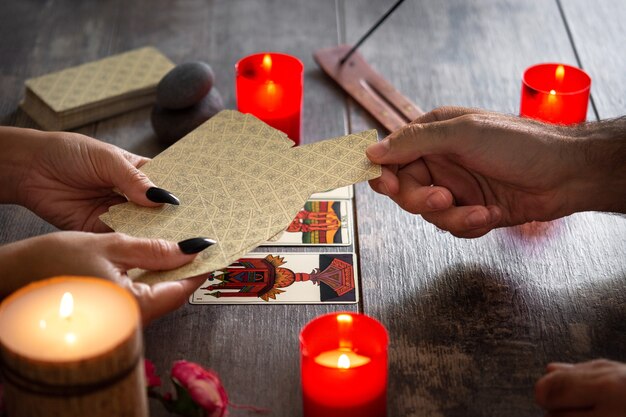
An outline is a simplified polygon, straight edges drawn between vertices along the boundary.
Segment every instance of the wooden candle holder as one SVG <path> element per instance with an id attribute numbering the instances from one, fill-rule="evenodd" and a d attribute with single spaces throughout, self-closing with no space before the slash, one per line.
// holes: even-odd
<path id="1" fill-rule="evenodd" d="M 403 95 L 370 66 L 359 53 L 355 52 L 341 65 L 340 60 L 350 51 L 350 45 L 339 45 L 339 46 L 317 50 L 314 54 L 314 59 L 327 74 L 332 78 L 353 98 L 387 129 L 392 132 L 402 127 L 424 113 L 420 108 Z"/>

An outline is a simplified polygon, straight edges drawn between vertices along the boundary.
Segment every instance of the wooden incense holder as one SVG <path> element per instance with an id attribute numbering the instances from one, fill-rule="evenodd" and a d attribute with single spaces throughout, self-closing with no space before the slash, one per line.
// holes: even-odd
<path id="1" fill-rule="evenodd" d="M 350 49 L 350 45 L 338 45 L 340 46 L 316 50 L 313 56 L 318 65 L 332 78 L 353 98 L 360 104 L 377 120 L 387 129 L 392 132 L 400 128 L 424 113 L 420 108 L 403 95 L 370 66 L 358 52 L 354 52 L 347 61 L 340 65 L 340 61 Z"/>

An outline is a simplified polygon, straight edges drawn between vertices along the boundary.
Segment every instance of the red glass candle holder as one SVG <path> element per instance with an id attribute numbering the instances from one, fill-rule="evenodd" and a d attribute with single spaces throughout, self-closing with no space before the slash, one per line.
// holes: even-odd
<path id="1" fill-rule="evenodd" d="M 303 97 L 303 65 L 300 60 L 290 55 L 278 53 L 257 53 L 241 59 L 236 65 L 236 94 L 238 110 L 243 113 L 250 113 L 271 126 L 287 134 L 298 146 L 300 142 L 302 101 Z"/>
<path id="2" fill-rule="evenodd" d="M 591 84 L 591 79 L 587 73 L 580 69 L 572 66 L 556 63 L 544 63 L 529 67 L 524 72 L 522 82 L 522 92 L 520 108 L 520 116 L 557 124 L 572 124 L 584 122 L 586 117 Z"/>
<path id="3" fill-rule="evenodd" d="M 387 356 L 388 334 L 382 323 L 363 314 L 349 313 L 333 313 L 318 317 L 307 324 L 300 333 L 301 358 L 301 375 L 304 417 L 343 417 L 348 416 L 371 417 L 386 417 Z"/>

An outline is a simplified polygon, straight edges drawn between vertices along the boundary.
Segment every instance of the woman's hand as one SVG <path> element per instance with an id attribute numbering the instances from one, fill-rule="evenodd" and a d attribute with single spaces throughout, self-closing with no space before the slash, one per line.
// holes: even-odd
<path id="1" fill-rule="evenodd" d="M 154 207 L 164 203 L 178 204 L 177 198 L 164 190 L 157 188 L 139 169 L 148 159 L 128 152 L 120 148 L 77 133 L 65 132 L 44 132 L 28 129 L 0 127 L 0 145 L 9 150 L 0 158 L 0 172 L 8 172 L 4 180 L 0 180 L 4 193 L 0 192 L 0 202 L 11 202 L 25 206 L 47 221 L 61 229 L 100 232 L 111 230 L 97 218 L 111 206 L 129 200 L 143 206 Z"/>
<path id="2" fill-rule="evenodd" d="M 214 242 L 208 239 L 197 238 L 175 243 L 164 240 L 137 238 L 118 233 L 97 234 L 80 232 L 58 232 L 27 239 L 6 245 L 0 247 L 0 269 L 3 273 L 3 278 L 0 282 L 0 293 L 5 295 L 32 281 L 60 275 L 93 276 L 110 280 L 130 290 L 136 297 L 141 308 L 143 320 L 147 322 L 177 308 L 185 302 L 194 290 L 200 286 L 206 277 L 201 276 L 179 281 L 159 283 L 151 286 L 131 280 L 126 273 L 129 269 L 140 268 L 151 270 L 166 270 L 179 267 L 193 260 L 198 252 L 205 249 Z"/>

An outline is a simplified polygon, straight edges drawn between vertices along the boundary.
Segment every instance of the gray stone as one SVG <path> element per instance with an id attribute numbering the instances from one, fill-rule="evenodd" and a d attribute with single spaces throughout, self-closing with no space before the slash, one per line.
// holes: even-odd
<path id="1" fill-rule="evenodd" d="M 220 111 L 224 109 L 223 101 L 220 94 L 216 88 L 212 88 L 210 92 L 195 105 L 188 108 L 177 110 L 166 109 L 156 103 L 153 108 L 151 116 L 151 120 L 153 128 L 161 144 L 168 146 L 172 144 L 178 140 Z"/>
<path id="2" fill-rule="evenodd" d="M 157 86 L 156 95 L 157 104 L 166 109 L 183 109 L 194 105 L 207 95 L 213 85 L 214 79 L 214 75 L 213 71 L 209 65 L 203 62 L 190 62 L 179 65 L 174 68 L 163 77 Z"/>

